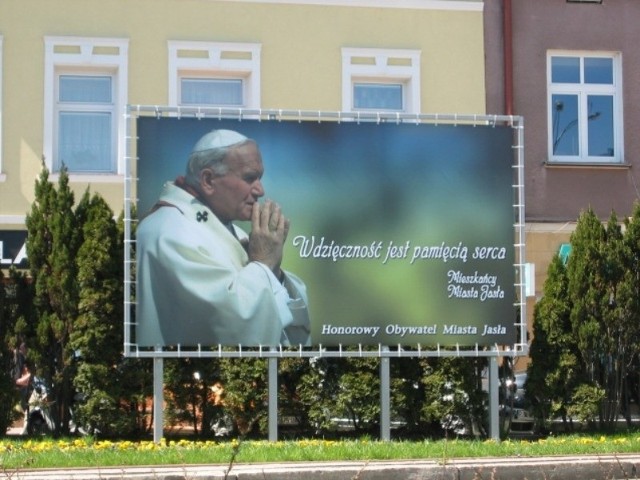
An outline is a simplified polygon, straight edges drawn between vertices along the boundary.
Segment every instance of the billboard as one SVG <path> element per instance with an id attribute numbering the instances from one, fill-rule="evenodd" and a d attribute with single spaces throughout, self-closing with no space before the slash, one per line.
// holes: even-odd
<path id="1" fill-rule="evenodd" d="M 514 136 L 512 126 L 457 125 L 393 122 L 337 122 L 161 117 L 137 117 L 137 213 L 143 219 L 138 229 L 156 215 L 163 185 L 183 175 L 191 151 L 202 136 L 214 130 L 232 130 L 256 141 L 265 171 L 260 181 L 266 197 L 277 202 L 291 222 L 284 249 L 282 269 L 303 284 L 308 320 L 308 337 L 278 333 L 269 305 L 257 303 L 265 293 L 252 294 L 252 283 L 243 284 L 244 297 L 236 298 L 233 305 L 189 311 L 191 305 L 210 295 L 207 289 L 221 271 L 216 267 L 195 269 L 190 287 L 198 298 L 184 303 L 168 298 L 183 288 L 170 273 L 155 270 L 155 259 L 138 273 L 136 292 L 138 306 L 133 343 L 141 347 L 194 346 L 271 346 L 284 345 L 337 346 L 364 345 L 441 346 L 508 345 L 516 342 L 517 304 L 515 245 Z M 200 234 L 190 233 L 187 224 L 167 228 L 186 242 L 174 266 L 183 261 L 196 262 L 190 254 L 205 247 L 189 242 Z M 198 206 L 190 223 L 213 228 L 211 214 Z M 188 214 L 165 203 L 160 209 L 166 217 Z M 164 315 L 172 326 L 157 336 L 159 319 L 148 317 Z M 163 288 L 151 294 L 141 282 L 161 281 Z M 244 319 L 236 319 L 231 309 L 251 310 Z M 254 265 L 236 267 L 251 270 L 254 276 L 267 275 Z M 229 291 L 236 289 L 234 276 L 223 276 Z M 235 222 L 243 231 L 251 232 L 251 222 Z M 138 255 L 148 237 L 138 238 Z M 256 332 L 271 331 L 264 341 Z M 229 334 L 236 327 L 247 334 Z M 210 322 L 223 322 L 223 327 L 211 327 Z"/>

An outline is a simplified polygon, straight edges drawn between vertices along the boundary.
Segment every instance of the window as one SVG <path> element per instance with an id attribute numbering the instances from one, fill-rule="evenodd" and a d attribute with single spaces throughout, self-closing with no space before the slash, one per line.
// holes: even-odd
<path id="1" fill-rule="evenodd" d="M 248 109 L 256 109 L 260 107 L 260 45 L 254 44 L 171 41 L 169 45 L 169 104 L 173 106 L 195 106 L 226 107 Z"/>
<path id="2" fill-rule="evenodd" d="M 420 113 L 420 52 L 408 50 L 369 49 L 365 48 L 343 48 L 342 53 L 342 111 L 380 111 L 410 113 Z"/>
<path id="3" fill-rule="evenodd" d="M 619 54 L 599 54 L 551 53 L 548 57 L 548 68 L 549 156 L 550 162 L 567 163 L 619 163 L 623 162 L 622 145 L 622 111 Z"/>
<path id="4" fill-rule="evenodd" d="M 111 76 L 94 76 L 75 74 L 56 74 L 57 100 L 54 110 L 57 123 L 57 134 L 54 138 L 54 149 L 57 153 L 54 170 L 58 171 L 63 164 L 72 172 L 92 172 L 109 173 L 114 171 L 114 158 L 112 150 L 113 138 L 116 128 L 114 124 L 115 112 L 113 97 L 113 82 Z"/>
<path id="5" fill-rule="evenodd" d="M 121 160 L 124 156 L 124 109 L 126 104 L 128 40 L 64 37 L 45 37 L 45 125 L 44 140 L 45 162 L 50 171 L 57 173 L 64 165 L 71 175 L 88 175 L 95 174 L 104 179 L 105 174 L 117 175 L 123 172 Z"/>

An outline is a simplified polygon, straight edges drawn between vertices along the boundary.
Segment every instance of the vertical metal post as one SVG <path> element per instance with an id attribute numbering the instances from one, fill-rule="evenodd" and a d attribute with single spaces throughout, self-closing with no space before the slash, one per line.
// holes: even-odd
<path id="1" fill-rule="evenodd" d="M 497 356 L 490 356 L 489 359 L 489 420 L 490 423 L 489 428 L 490 437 L 496 441 L 500 441 L 499 408 L 499 380 L 498 361 Z"/>
<path id="2" fill-rule="evenodd" d="M 390 357 L 383 356 L 380 360 L 380 436 L 382 441 L 390 441 Z M 383 347 L 383 351 L 388 352 L 388 347 Z"/>
<path id="3" fill-rule="evenodd" d="M 270 357 L 268 360 L 268 421 L 269 441 L 274 442 L 278 440 L 278 357 Z"/>
<path id="4" fill-rule="evenodd" d="M 163 357 L 153 357 L 153 413 L 154 417 L 153 426 L 153 437 L 154 443 L 160 443 L 163 437 L 163 409 L 164 405 L 163 396 Z"/>
<path id="5" fill-rule="evenodd" d="M 133 241 L 131 237 L 131 200 L 132 202 L 131 187 L 132 176 L 131 169 L 131 152 L 133 152 L 131 134 L 131 115 L 127 106 L 125 140 L 126 138 L 126 153 L 124 157 L 124 170 L 125 174 L 124 189 L 124 276 L 124 281 L 123 285 L 124 291 L 124 335 L 125 355 L 129 352 L 131 344 L 131 313 L 132 305 L 131 301 L 132 297 L 131 293 L 132 275 L 132 245 Z"/>

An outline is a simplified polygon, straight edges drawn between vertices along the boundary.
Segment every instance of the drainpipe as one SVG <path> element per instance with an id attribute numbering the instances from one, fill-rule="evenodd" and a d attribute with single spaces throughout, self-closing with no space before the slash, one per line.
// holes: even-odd
<path id="1" fill-rule="evenodd" d="M 503 33 L 504 73 L 504 91 L 505 115 L 513 115 L 513 56 L 512 43 L 513 39 L 512 22 L 512 0 L 503 0 Z"/>

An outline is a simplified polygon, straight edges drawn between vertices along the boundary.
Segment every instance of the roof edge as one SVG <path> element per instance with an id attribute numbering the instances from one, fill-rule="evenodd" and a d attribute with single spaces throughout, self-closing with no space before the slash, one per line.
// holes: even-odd
<path id="1" fill-rule="evenodd" d="M 483 11 L 484 2 L 481 0 L 376 0 L 209 0 L 212 1 L 221 1 L 241 3 L 280 4 L 312 5 L 325 6 L 353 7 L 376 8 L 405 9 L 428 10 L 469 11 Z"/>

